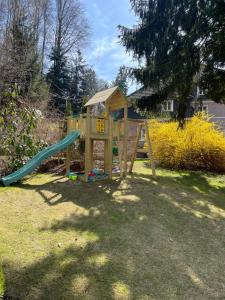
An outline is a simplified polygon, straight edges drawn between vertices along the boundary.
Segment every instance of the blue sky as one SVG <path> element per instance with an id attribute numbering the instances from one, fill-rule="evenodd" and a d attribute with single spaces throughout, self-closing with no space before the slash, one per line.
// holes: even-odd
<path id="1" fill-rule="evenodd" d="M 83 0 L 82 2 L 85 8 L 87 18 L 91 28 L 91 35 L 89 47 L 85 51 L 86 60 L 95 70 L 99 78 L 109 81 L 112 81 L 115 77 L 120 66 L 123 65 L 130 66 L 134 64 L 132 58 L 128 55 L 123 47 L 119 43 L 118 35 L 119 33 L 117 26 L 120 24 L 128 27 L 132 27 L 136 23 L 136 19 L 131 9 L 129 0 Z"/>

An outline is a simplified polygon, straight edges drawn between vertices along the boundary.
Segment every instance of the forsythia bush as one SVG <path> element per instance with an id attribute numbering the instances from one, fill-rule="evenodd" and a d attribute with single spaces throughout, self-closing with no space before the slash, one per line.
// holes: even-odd
<path id="1" fill-rule="evenodd" d="M 5 281 L 2 268 L 0 264 L 0 299 L 4 299 L 3 298 L 5 290 Z"/>
<path id="2" fill-rule="evenodd" d="M 219 172 L 225 172 L 225 139 L 223 133 L 216 128 L 215 124 L 206 119 L 205 115 L 199 114 L 186 122 L 184 129 L 178 129 L 178 123 L 174 122 L 164 123 L 154 120 L 149 121 L 149 131 L 152 143 L 155 158 L 161 166 L 176 169 L 205 170 Z"/>

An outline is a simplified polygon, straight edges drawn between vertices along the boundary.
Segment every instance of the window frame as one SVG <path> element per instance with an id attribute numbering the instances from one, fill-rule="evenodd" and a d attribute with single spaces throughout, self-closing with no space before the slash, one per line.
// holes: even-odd
<path id="1" fill-rule="evenodd" d="M 200 112 L 206 112 L 204 113 L 208 114 L 208 105 L 206 104 L 202 104 L 204 105 L 200 105 L 197 107 L 197 111 Z M 207 110 L 204 110 L 204 106 L 206 109 Z"/>
<path id="2" fill-rule="evenodd" d="M 170 99 L 163 101 L 163 103 L 161 105 L 161 111 L 164 112 L 174 112 L 174 100 Z M 169 108 L 169 104 L 170 102 L 170 106 Z M 165 106 L 166 104 L 166 108 Z"/>
<path id="3" fill-rule="evenodd" d="M 208 89 L 204 89 L 198 86 L 197 89 L 197 95 L 200 96 L 206 96 L 206 95 L 208 91 Z"/>

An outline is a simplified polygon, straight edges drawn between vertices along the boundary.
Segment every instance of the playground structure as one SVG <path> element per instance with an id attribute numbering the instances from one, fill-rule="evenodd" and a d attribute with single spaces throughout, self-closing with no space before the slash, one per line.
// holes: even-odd
<path id="1" fill-rule="evenodd" d="M 66 171 L 66 175 L 70 174 L 71 159 L 73 150 L 72 146 L 76 140 L 85 141 L 84 166 L 84 172 L 79 177 L 86 182 L 90 181 L 93 175 L 99 175 L 93 173 L 94 161 L 93 153 L 94 141 L 103 141 L 104 145 L 104 169 L 101 176 L 97 177 L 112 179 L 113 173 L 113 145 L 117 144 L 119 164 L 117 175 L 119 174 L 122 177 L 126 177 L 128 171 L 131 173 L 136 156 L 141 131 L 144 125 L 146 130 L 147 141 L 152 170 L 152 173 L 155 177 L 155 165 L 152 151 L 151 142 L 148 131 L 148 126 L 147 122 L 137 118 L 133 119 L 129 114 L 128 101 L 118 87 L 115 87 L 99 92 L 92 97 L 85 105 L 87 109 L 87 114 L 82 114 L 76 118 L 70 117 L 67 121 L 67 136 L 62 140 L 44 149 L 27 162 L 22 168 L 11 174 L 1 179 L 2 183 L 6 186 L 18 181 L 35 170 L 43 161 L 61 151 L 67 148 Z M 130 155 L 130 165 L 128 170 L 128 152 Z"/>
<path id="2" fill-rule="evenodd" d="M 93 169 L 93 155 L 94 141 L 104 141 L 104 173 L 109 177 L 107 178 L 112 179 L 113 161 L 113 144 L 117 143 L 119 160 L 119 173 L 121 177 L 126 177 L 128 170 L 128 152 L 131 151 L 131 160 L 129 168 L 129 172 L 132 172 L 134 161 L 135 160 L 142 127 L 145 126 L 148 144 L 148 151 L 151 157 L 151 163 L 153 175 L 156 176 L 155 167 L 150 138 L 148 132 L 147 122 L 142 120 L 134 119 L 129 118 L 128 111 L 128 103 L 127 99 L 117 86 L 98 93 L 93 96 L 85 105 L 87 112 L 86 114 L 81 114 L 79 118 L 69 118 L 67 127 L 68 129 L 68 133 L 75 131 L 80 131 L 80 139 L 85 140 L 85 153 L 84 158 L 85 162 L 84 181 L 89 181 L 89 176 Z M 67 154 L 66 170 L 67 174 L 70 172 L 71 158 L 71 150 L 69 147 Z M 95 115 L 94 110 L 100 104 L 104 106 L 104 111 L 98 116 Z M 118 118 L 119 114 L 120 116 L 122 110 L 122 118 Z"/>
<path id="3" fill-rule="evenodd" d="M 104 170 L 110 180 L 112 177 L 112 167 L 113 155 L 112 151 L 113 143 L 113 139 L 117 139 L 119 143 L 123 142 L 123 147 L 124 151 L 121 151 L 121 147 L 119 147 L 120 167 L 120 176 L 126 176 L 127 172 L 127 137 L 128 115 L 128 103 L 126 98 L 119 89 L 118 87 L 114 87 L 107 90 L 105 90 L 94 95 L 85 105 L 87 112 L 86 114 L 81 114 L 79 118 L 68 118 L 68 133 L 79 130 L 80 134 L 80 139 L 85 141 L 85 153 L 84 158 L 85 162 L 84 179 L 87 183 L 89 179 L 89 175 L 93 168 L 93 149 L 94 141 L 104 141 Z M 122 122 L 120 121 L 116 122 L 113 118 L 113 113 L 122 109 L 124 110 L 124 117 Z M 101 104 L 104 105 L 104 112 L 100 115 L 96 116 L 93 112 L 93 108 Z M 69 173 L 71 161 L 71 150 L 69 147 L 67 154 L 66 171 Z"/>
<path id="4" fill-rule="evenodd" d="M 155 162 L 154 156 L 152 148 L 152 145 L 149 133 L 148 121 L 146 119 L 144 122 L 140 122 L 138 125 L 137 129 L 137 133 L 135 142 L 133 150 L 133 152 L 129 169 L 129 173 L 132 173 L 134 162 L 136 158 L 137 152 L 141 150 L 139 148 L 138 146 L 141 134 L 142 129 L 145 128 L 145 138 L 147 142 L 147 148 L 146 146 L 143 150 L 143 152 L 148 153 L 150 160 L 151 164 L 152 174 L 155 178 L 156 177 Z"/>

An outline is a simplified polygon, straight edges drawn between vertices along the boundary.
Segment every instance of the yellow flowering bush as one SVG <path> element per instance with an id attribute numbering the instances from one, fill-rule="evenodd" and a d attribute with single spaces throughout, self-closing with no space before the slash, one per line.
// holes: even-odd
<path id="1" fill-rule="evenodd" d="M 183 129 L 178 129 L 178 122 L 169 122 L 165 123 L 155 120 L 150 120 L 148 123 L 150 136 L 151 138 L 153 150 L 155 158 L 161 166 L 176 169 L 205 170 L 219 172 L 225 172 L 225 139 L 223 133 L 217 129 L 215 124 L 208 119 L 202 114 L 198 114 L 191 119 L 187 121 Z"/>
<path id="2" fill-rule="evenodd" d="M 0 266 L 0 299 L 4 299 L 3 298 L 5 291 L 5 279 L 3 273 L 3 271 L 1 265 Z"/>

